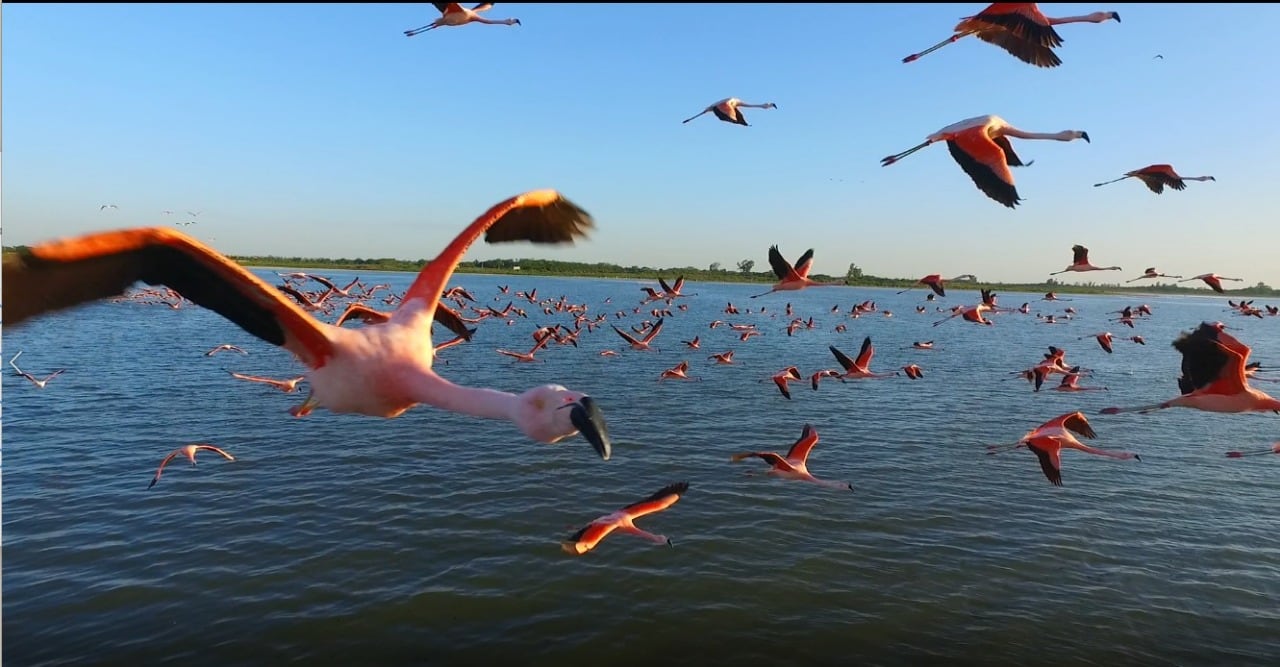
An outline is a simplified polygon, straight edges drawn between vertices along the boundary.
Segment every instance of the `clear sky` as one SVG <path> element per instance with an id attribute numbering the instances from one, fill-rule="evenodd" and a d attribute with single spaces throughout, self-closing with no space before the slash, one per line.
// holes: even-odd
<path id="1" fill-rule="evenodd" d="M 519 17 L 523 26 L 475 25 L 441 28 L 408 39 L 402 32 L 439 16 L 430 3 L 363 5 L 3 5 L 3 243 L 27 244 L 93 230 L 174 223 L 200 213 L 188 230 L 228 254 L 429 259 L 474 217 L 507 195 L 554 187 L 595 215 L 599 229 L 574 248 L 476 244 L 467 259 L 541 257 L 659 267 L 754 261 L 760 270 L 773 243 L 791 260 L 814 247 L 816 272 L 842 275 L 851 261 L 873 275 L 976 274 L 985 281 L 1038 281 L 1069 263 L 1073 243 L 1088 246 L 1095 264 L 1123 266 L 1125 272 L 1061 276 L 1069 280 L 1133 278 L 1148 266 L 1186 276 L 1212 272 L 1280 287 L 1280 130 L 1280 58 L 1273 46 L 1280 5 L 1041 4 L 1050 17 L 1116 10 L 1123 22 L 1061 25 L 1060 68 L 1037 69 L 971 36 L 908 65 L 900 59 L 949 36 L 958 19 L 979 12 L 985 4 L 706 5 L 496 4 L 487 18 Z M 940 143 L 885 169 L 878 162 L 955 121 L 990 113 L 1028 131 L 1086 130 L 1093 143 L 1012 140 L 1022 159 L 1036 164 L 1014 171 L 1023 204 L 1011 211 L 981 194 Z M 1134 179 L 1101 188 L 1091 185 L 1153 163 L 1171 163 L 1183 176 L 1212 175 L 1219 180 L 1156 196 Z M 680 121 L 723 97 L 778 104 L 777 110 L 746 109 L 751 128 L 722 123 L 709 114 L 684 126 Z"/>

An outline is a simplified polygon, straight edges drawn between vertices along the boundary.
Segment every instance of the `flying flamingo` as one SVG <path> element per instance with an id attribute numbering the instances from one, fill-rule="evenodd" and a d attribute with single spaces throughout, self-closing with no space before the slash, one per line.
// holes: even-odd
<path id="1" fill-rule="evenodd" d="M 234 456 L 215 446 L 206 444 L 191 444 L 176 449 L 165 457 L 160 464 L 155 474 L 148 487 L 148 489 L 152 488 L 160 479 L 163 470 L 173 459 L 179 455 L 183 455 L 187 457 L 193 466 L 196 465 L 196 453 L 201 450 L 206 450 L 213 451 L 229 461 L 235 461 Z"/>
<path id="2" fill-rule="evenodd" d="M 1280 454 L 1280 442 L 1277 442 L 1267 449 L 1251 451 L 1230 451 L 1225 454 L 1229 458 L 1238 458 L 1250 456 L 1270 454 Z"/>
<path id="3" fill-rule="evenodd" d="M 628 533 L 648 540 L 657 544 L 674 545 L 668 537 L 643 531 L 634 525 L 635 519 L 670 508 L 688 489 L 688 482 L 679 482 L 667 486 L 645 499 L 593 520 L 562 543 L 563 550 L 574 555 L 580 555 L 595 548 L 605 537 L 616 530 Z"/>
<path id="4" fill-rule="evenodd" d="M 1096 266 L 1091 264 L 1088 257 L 1089 250 L 1084 246 L 1077 244 L 1072 247 L 1073 255 L 1073 263 L 1060 271 L 1050 273 L 1049 275 L 1056 275 L 1068 272 L 1081 272 L 1111 270 L 1122 270 L 1120 266 L 1102 267 Z"/>
<path id="5" fill-rule="evenodd" d="M 249 375 L 228 371 L 231 376 L 241 380 L 266 384 L 271 386 L 285 393 L 291 393 L 297 390 L 299 383 L 305 381 L 306 377 L 302 376 L 287 380 L 282 380 Z"/>
<path id="6" fill-rule="evenodd" d="M 836 286 L 843 283 L 819 283 L 808 278 L 812 263 L 814 253 L 813 249 L 807 250 L 793 267 L 781 254 L 777 245 L 772 245 L 769 250 L 768 256 L 771 268 L 779 280 L 768 292 L 750 296 L 756 298 L 780 291 L 793 291 L 816 286 Z"/>
<path id="7" fill-rule="evenodd" d="M 1091 337 L 1095 338 L 1103 350 L 1109 354 L 1113 353 L 1112 343 L 1114 336 L 1109 332 L 1100 332 L 1102 333 L 1095 334 Z M 1090 336 L 1083 336 L 1078 338 L 1081 340 Z"/>
<path id="8" fill-rule="evenodd" d="M 917 341 L 912 343 L 912 348 L 922 350 L 931 350 L 935 349 L 934 341 Z"/>
<path id="9" fill-rule="evenodd" d="M 1214 273 L 1208 273 L 1177 281 L 1178 282 L 1185 282 L 1193 280 L 1201 280 L 1205 283 L 1217 293 L 1226 293 L 1221 283 L 1222 280 L 1233 281 L 1241 281 L 1244 279 L 1236 278 L 1232 278 L 1220 276 Z"/>
<path id="10" fill-rule="evenodd" d="M 1025 435 L 1016 443 L 1009 445 L 988 447 L 988 454 L 1025 446 L 1037 455 L 1046 478 L 1055 486 L 1062 486 L 1060 453 L 1063 448 L 1074 449 L 1092 454 L 1126 460 L 1130 459 L 1141 460 L 1139 455 L 1129 452 L 1115 452 L 1098 449 L 1084 444 L 1074 436 L 1078 435 L 1090 439 L 1096 438 L 1096 434 L 1083 413 L 1078 411 L 1062 415 L 1046 422 Z"/>
<path id="11" fill-rule="evenodd" d="M 1098 187 L 1134 177 L 1139 179 L 1154 193 L 1161 194 L 1166 186 L 1179 191 L 1186 189 L 1185 181 L 1217 181 L 1213 176 L 1184 177 L 1177 174 L 1169 164 L 1154 164 L 1141 169 L 1128 172 L 1123 177 L 1100 183 L 1095 183 L 1093 187 Z"/>
<path id="12" fill-rule="evenodd" d="M 637 339 L 633 336 L 623 331 L 616 326 L 611 324 L 613 328 L 623 339 L 629 343 L 632 349 L 643 351 L 657 349 L 650 347 L 651 342 L 661 331 L 665 320 L 661 318 L 648 330 L 643 339 Z"/>
<path id="13" fill-rule="evenodd" d="M 874 355 L 874 349 L 870 336 L 865 337 L 856 360 L 851 359 L 833 345 L 828 347 L 845 371 L 840 377 L 849 379 L 870 378 L 881 378 L 897 376 L 897 372 L 879 374 L 869 371 L 869 364 Z"/>
<path id="14" fill-rule="evenodd" d="M 1249 385 L 1246 369 L 1250 348 L 1224 331 L 1225 326 L 1220 323 L 1202 323 L 1195 331 L 1182 333 L 1172 344 L 1183 356 L 1182 375 L 1178 381 L 1182 395 L 1158 404 L 1128 408 L 1108 407 L 1101 414 L 1116 414 L 1126 412 L 1145 412 L 1174 407 L 1192 408 L 1209 412 L 1234 413 L 1271 410 L 1280 413 L 1280 401 Z"/>
<path id="15" fill-rule="evenodd" d="M 700 349 L 700 343 L 699 336 L 695 336 L 693 339 L 688 341 L 680 341 L 683 343 L 690 349 Z"/>
<path id="16" fill-rule="evenodd" d="M 910 364 L 901 368 L 909 379 L 921 379 L 923 376 L 923 370 L 916 364 Z"/>
<path id="17" fill-rule="evenodd" d="M 1069 392 L 1088 391 L 1108 391 L 1107 387 L 1082 387 L 1078 385 L 1080 374 L 1080 366 L 1072 367 L 1070 372 L 1063 375 L 1061 382 L 1058 386 L 1054 388 L 1057 391 Z"/>
<path id="18" fill-rule="evenodd" d="M 1027 132 L 1013 127 L 999 116 L 985 115 L 958 122 L 928 136 L 924 142 L 904 152 L 881 159 L 882 166 L 888 166 L 938 141 L 946 141 L 951 155 L 982 192 L 995 201 L 1013 209 L 1021 200 L 1016 190 L 1014 178 L 1009 166 L 1029 166 L 1032 162 L 1023 163 L 1014 151 L 1008 137 L 1070 141 L 1077 139 L 1090 141 L 1086 131 L 1068 130 L 1055 133 L 1043 133 Z"/>
<path id="19" fill-rule="evenodd" d="M 674 367 L 670 369 L 665 370 L 660 374 L 659 381 L 666 379 L 674 379 L 695 380 L 699 378 L 690 378 L 687 374 L 689 367 L 688 361 L 682 361 Z"/>
<path id="20" fill-rule="evenodd" d="M 745 103 L 737 98 L 726 98 L 706 108 L 698 114 L 681 122 L 687 123 L 708 112 L 713 113 L 719 120 L 744 126 L 749 126 L 739 108 L 777 109 L 776 104 L 769 102 L 762 104 L 753 104 Z"/>
<path id="21" fill-rule="evenodd" d="M 248 355 L 248 352 L 234 345 L 228 344 L 222 344 L 211 349 L 204 353 L 204 356 L 212 356 L 221 351 L 233 351 L 241 353 L 243 355 Z"/>
<path id="22" fill-rule="evenodd" d="M 539 350 L 545 347 L 553 337 L 553 333 L 545 332 L 540 336 L 535 337 L 535 343 L 528 353 L 515 352 L 503 349 L 495 350 L 500 354 L 511 357 L 520 362 L 532 362 L 536 361 L 534 354 Z"/>
<path id="23" fill-rule="evenodd" d="M 817 391 L 820 380 L 825 377 L 829 377 L 839 379 L 843 382 L 845 382 L 840 371 L 829 369 L 815 372 L 810 378 L 812 389 Z"/>
<path id="24" fill-rule="evenodd" d="M 137 281 L 168 285 L 189 300 L 219 313 L 256 337 L 286 349 L 306 365 L 310 396 L 290 413 L 301 417 L 319 406 L 334 412 L 394 418 L 420 403 L 473 417 L 512 421 L 528 438 L 550 444 L 581 432 L 603 459 L 610 458 L 611 445 L 603 415 L 593 398 L 556 384 L 537 386 L 520 394 L 453 384 L 432 371 L 431 324 L 444 288 L 470 245 L 483 235 L 487 243 L 523 241 L 545 244 L 569 244 L 595 226 L 589 214 L 553 189 L 526 192 L 497 203 L 467 226 L 435 259 L 423 267 L 387 323 L 354 329 L 340 328 L 311 317 L 294 302 L 243 267 L 182 232 L 167 227 L 143 228 L 99 233 L 23 248 L 3 261 L 5 324 L 9 329 L 44 313 L 120 294 Z"/>
<path id="25" fill-rule="evenodd" d="M 797 367 L 791 366 L 774 373 L 770 378 L 778 388 L 781 394 L 786 398 L 790 400 L 792 397 L 788 387 L 789 381 L 800 381 L 803 379 Z"/>
<path id="26" fill-rule="evenodd" d="M 913 286 L 896 293 L 902 294 L 921 284 L 928 286 L 937 296 L 945 297 L 945 283 L 940 274 L 931 274 L 922 278 Z M 971 274 L 963 274 L 950 279 L 950 281 L 957 281 L 965 279 L 976 280 L 975 276 Z"/>
<path id="27" fill-rule="evenodd" d="M 1061 62 L 1052 49 L 1061 46 L 1063 41 L 1054 29 L 1054 25 L 1085 22 L 1100 23 L 1112 19 L 1121 23 L 1118 13 L 1113 11 L 1101 11 L 1082 16 L 1054 18 L 1043 15 L 1035 3 L 994 3 L 974 16 L 966 17 L 955 27 L 953 36 L 921 52 L 905 57 L 902 63 L 908 63 L 969 35 L 999 47 L 1026 63 L 1045 68 L 1060 66 Z"/>
<path id="28" fill-rule="evenodd" d="M 1183 278 L 1179 275 L 1171 275 L 1160 272 L 1159 273 L 1155 267 L 1147 267 L 1145 270 L 1143 275 L 1136 278 L 1124 281 L 1127 283 L 1145 279 L 1159 278 L 1161 277 L 1170 278 Z"/>
<path id="29" fill-rule="evenodd" d="M 733 361 L 734 351 L 729 349 L 728 351 L 711 355 L 707 358 L 715 360 L 717 364 L 726 365 L 730 365 L 734 363 Z"/>
<path id="30" fill-rule="evenodd" d="M 20 351 L 9 360 L 9 364 L 14 368 L 16 375 L 23 377 L 40 389 L 44 389 L 49 382 L 56 377 L 64 373 L 67 369 L 59 369 L 42 379 L 38 378 L 31 374 L 20 369 L 15 363 L 17 358 L 24 352 Z"/>
<path id="31" fill-rule="evenodd" d="M 730 462 L 736 462 L 752 457 L 760 458 L 771 465 L 766 474 L 791 479 L 801 480 L 832 488 L 854 491 L 852 483 L 816 479 L 807 469 L 807 459 L 812 449 L 819 441 L 818 432 L 810 425 L 806 423 L 799 438 L 789 449 L 785 457 L 773 452 L 747 452 L 731 455 Z"/>
<path id="32" fill-rule="evenodd" d="M 469 9 L 463 7 L 458 3 L 432 3 L 443 15 L 431 23 L 421 27 L 404 31 L 405 36 L 411 37 L 434 28 L 448 26 L 461 26 L 473 22 L 486 24 L 505 25 L 521 25 L 519 19 L 513 18 L 492 20 L 481 17 L 480 13 L 487 11 L 493 7 L 493 3 L 488 2 L 478 4 Z"/>

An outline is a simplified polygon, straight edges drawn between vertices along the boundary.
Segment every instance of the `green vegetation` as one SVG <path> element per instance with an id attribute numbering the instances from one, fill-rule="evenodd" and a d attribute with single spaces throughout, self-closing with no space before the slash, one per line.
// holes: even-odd
<path id="1" fill-rule="evenodd" d="M 688 267 L 656 268 L 644 266 L 624 266 L 608 263 L 585 263 L 522 258 L 462 262 L 456 270 L 460 273 L 477 273 L 503 275 L 581 277 L 654 280 L 660 277 L 670 281 L 681 275 L 690 281 L 734 283 L 771 283 L 776 280 L 771 271 L 753 271 L 756 262 L 748 258 L 735 263 L 733 269 L 727 269 L 718 261 L 703 269 Z M 949 286 L 961 290 L 993 289 L 997 292 L 1059 292 L 1065 294 L 1158 294 L 1211 295 L 1211 291 L 1198 282 L 1178 283 L 1156 281 L 1127 284 L 1094 282 L 1064 283 L 1051 278 L 1041 283 L 1017 284 L 974 281 L 949 282 Z M 390 271 L 416 272 L 428 263 L 425 259 L 410 261 L 387 258 L 348 259 L 260 256 L 230 256 L 244 266 L 321 270 Z M 903 289 L 915 285 L 915 279 L 890 278 L 866 275 L 852 262 L 843 278 L 817 274 L 810 276 L 821 283 L 843 281 L 846 285 Z M 1260 282 L 1255 286 L 1226 291 L 1227 295 L 1237 297 L 1280 297 L 1280 291 Z M 3 252 L 7 255 L 21 247 L 6 247 Z M 922 284 L 918 289 L 927 290 Z"/>

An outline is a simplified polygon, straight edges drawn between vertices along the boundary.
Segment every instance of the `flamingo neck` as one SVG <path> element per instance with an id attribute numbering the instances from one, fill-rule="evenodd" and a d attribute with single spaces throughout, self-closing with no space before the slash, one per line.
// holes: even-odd
<path id="1" fill-rule="evenodd" d="M 1211 176 L 1198 176 L 1196 177 L 1182 177 L 1181 176 L 1182 180 L 1203 181 L 1201 182 L 1205 181 L 1216 180 Z"/>
<path id="2" fill-rule="evenodd" d="M 1048 16 L 1048 23 L 1051 25 L 1086 22 L 1101 23 L 1111 18 L 1111 12 L 1096 12 L 1091 14 L 1079 16 L 1053 18 Z"/>
<path id="3" fill-rule="evenodd" d="M 455 384 L 431 372 L 419 378 L 413 399 L 421 403 L 452 412 L 480 418 L 513 421 L 518 409 L 518 395 L 492 389 L 471 387 Z"/>
<path id="4" fill-rule="evenodd" d="M 1073 132 L 1068 130 L 1054 133 L 1028 132 L 1009 127 L 1004 128 L 1004 134 L 1024 139 L 1071 141 L 1076 138 Z"/>

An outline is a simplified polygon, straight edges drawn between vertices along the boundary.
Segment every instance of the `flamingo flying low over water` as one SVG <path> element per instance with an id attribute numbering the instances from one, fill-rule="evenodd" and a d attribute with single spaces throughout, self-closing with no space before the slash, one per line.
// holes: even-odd
<path id="1" fill-rule="evenodd" d="M 1217 181 L 1213 176 L 1184 177 L 1177 174 L 1169 164 L 1155 164 L 1136 170 L 1128 172 L 1122 177 L 1101 183 L 1095 183 L 1094 188 L 1117 182 L 1133 177 L 1140 180 L 1154 193 L 1161 194 L 1166 186 L 1179 191 L 1186 189 L 1185 181 Z"/>
<path id="2" fill-rule="evenodd" d="M 1225 454 L 1229 458 L 1240 458 L 1250 456 L 1273 454 L 1280 454 L 1280 442 L 1277 442 L 1267 449 L 1250 451 L 1230 451 Z"/>
<path id="3" fill-rule="evenodd" d="M 1163 277 L 1166 278 L 1183 278 L 1179 275 L 1171 275 L 1160 272 L 1154 267 L 1149 267 L 1144 270 L 1143 275 L 1133 279 L 1126 280 L 1125 283 L 1146 279 L 1151 279 Z"/>
<path id="4" fill-rule="evenodd" d="M 664 510 L 676 503 L 689 487 L 688 482 L 679 482 L 667 486 L 645 499 L 598 518 L 579 530 L 561 544 L 563 550 L 574 555 L 581 555 L 595 548 L 606 536 L 617 530 L 641 537 L 657 544 L 674 545 L 668 537 L 647 532 L 635 526 L 634 521 L 641 517 Z"/>
<path id="5" fill-rule="evenodd" d="M 1141 460 L 1140 455 L 1129 452 L 1115 452 L 1098 449 L 1084 444 L 1074 436 L 1078 435 L 1090 439 L 1096 438 L 1096 433 L 1083 413 L 1077 411 L 1058 416 L 1027 433 L 1016 443 L 1009 445 L 988 447 L 988 453 L 1017 448 L 1025 446 L 1037 455 L 1046 478 L 1055 486 L 1062 486 L 1060 453 L 1063 448 L 1074 449 L 1088 453 L 1119 459 L 1128 459 Z"/>
<path id="6" fill-rule="evenodd" d="M 228 371 L 231 376 L 237 379 L 269 385 L 285 393 L 291 393 L 297 390 L 299 383 L 304 382 L 306 378 L 305 376 L 299 376 L 291 379 L 283 380 L 249 375 Z"/>
<path id="7" fill-rule="evenodd" d="M 1102 267 L 1096 266 L 1091 264 L 1088 256 L 1089 250 L 1084 246 L 1077 244 L 1072 247 L 1073 255 L 1073 262 L 1064 269 L 1060 271 L 1050 273 L 1049 275 L 1056 275 L 1069 272 L 1081 272 L 1111 270 L 1122 270 L 1120 266 Z"/>
<path id="8" fill-rule="evenodd" d="M 744 126 L 749 126 L 739 108 L 747 108 L 776 109 L 777 105 L 771 102 L 760 104 L 751 104 L 743 102 L 737 98 L 727 98 L 707 107 L 700 113 L 681 122 L 687 123 L 709 112 L 714 114 L 719 120 Z"/>
<path id="9" fill-rule="evenodd" d="M 808 278 L 812 265 L 814 250 L 809 248 L 793 267 L 781 254 L 776 244 L 769 248 L 768 256 L 771 268 L 778 279 L 777 283 L 767 292 L 750 296 L 756 298 L 780 291 L 793 291 L 816 286 L 836 286 L 842 283 L 820 283 Z"/>
<path id="10" fill-rule="evenodd" d="M 940 274 L 930 274 L 917 281 L 916 285 L 927 285 L 936 296 L 945 297 L 945 282 Z M 966 279 L 971 280 L 977 280 L 973 274 L 963 274 L 950 279 L 950 281 L 957 281 Z M 897 292 L 897 294 L 902 294 L 914 288 L 914 284 L 912 287 Z"/>
<path id="11" fill-rule="evenodd" d="M 532 440 L 551 444 L 581 432 L 604 460 L 610 457 L 611 445 L 603 415 L 593 398 L 557 384 L 540 385 L 520 394 L 454 384 L 432 371 L 434 355 L 430 329 L 443 291 L 468 248 L 483 235 L 487 243 L 526 241 L 543 244 L 570 244 L 595 225 L 589 214 L 554 190 L 537 190 L 502 200 L 473 221 L 421 270 L 386 323 L 352 329 L 337 327 L 312 317 L 288 297 L 236 263 L 184 233 L 168 227 L 143 228 L 97 233 L 24 248 L 4 259 L 2 279 L 5 326 L 11 328 L 41 314 L 121 294 L 137 281 L 166 285 L 191 301 L 221 314 L 251 334 L 292 353 L 309 369 L 306 375 L 311 394 L 290 412 L 301 417 L 319 406 L 334 412 L 394 418 L 420 403 L 480 418 L 511 421 Z"/>
<path id="12" fill-rule="evenodd" d="M 1075 130 L 1066 130 L 1054 133 L 1038 133 L 1024 131 L 1011 126 L 1002 118 L 991 114 L 964 120 L 946 127 L 928 136 L 924 142 L 901 153 L 883 158 L 881 166 L 888 166 L 938 141 L 946 141 L 951 155 L 982 192 L 995 201 L 1012 209 L 1022 200 L 1017 192 L 1011 166 L 1029 166 L 1032 162 L 1023 163 L 1014 151 L 1008 137 L 1065 141 L 1080 139 L 1090 142 L 1087 132 Z"/>
<path id="13" fill-rule="evenodd" d="M 1177 281 L 1178 282 L 1185 282 L 1195 280 L 1200 280 L 1204 282 L 1217 293 L 1226 293 L 1221 283 L 1222 280 L 1233 281 L 1244 281 L 1240 278 L 1232 278 L 1220 276 L 1213 273 L 1197 275 L 1196 276 Z"/>
<path id="14" fill-rule="evenodd" d="M 19 368 L 16 364 L 16 360 L 24 352 L 20 351 L 9 360 L 9 365 L 14 369 L 15 374 L 27 380 L 39 389 L 44 389 L 51 380 L 66 372 L 65 368 L 56 370 L 44 378 L 39 378 Z"/>
<path id="15" fill-rule="evenodd" d="M 174 450 L 163 459 L 149 485 L 148 489 L 152 488 L 159 480 L 162 474 L 163 469 L 177 456 L 182 455 L 189 459 L 192 465 L 196 465 L 196 453 L 201 450 L 213 451 L 229 461 L 235 461 L 235 457 L 223 450 L 215 446 L 207 444 L 190 444 Z"/>
<path id="16" fill-rule="evenodd" d="M 1036 3 L 994 3 L 974 16 L 966 17 L 955 27 L 953 36 L 921 52 L 905 57 L 902 63 L 908 63 L 969 35 L 973 35 L 983 41 L 1000 47 L 1024 62 L 1040 67 L 1051 68 L 1062 64 L 1052 48 L 1062 46 L 1063 40 L 1054 29 L 1054 25 L 1085 22 L 1100 23 L 1113 19 L 1117 22 L 1121 22 L 1119 14 L 1113 11 L 1101 11 L 1082 16 L 1062 17 L 1048 17 L 1041 13 Z"/>
<path id="17" fill-rule="evenodd" d="M 852 483 L 823 480 L 814 477 L 807 469 L 807 459 L 812 449 L 819 441 L 818 433 L 810 424 L 806 424 L 799 439 L 792 444 L 785 457 L 773 452 L 745 452 L 732 455 L 731 462 L 736 462 L 753 457 L 760 458 L 771 465 L 766 474 L 784 478 L 801 480 L 836 489 L 854 491 Z"/>
<path id="18" fill-rule="evenodd" d="M 1182 376 L 1177 380 L 1182 395 L 1158 404 L 1127 408 L 1110 407 L 1102 410 L 1101 414 L 1115 414 L 1127 412 L 1146 412 L 1175 407 L 1191 408 L 1210 412 L 1231 413 L 1258 411 L 1272 411 L 1280 413 L 1280 401 L 1249 385 L 1247 367 L 1250 348 L 1224 331 L 1225 327 L 1221 322 L 1213 323 L 1202 322 L 1197 329 L 1181 334 L 1172 344 L 1182 355 Z"/>
<path id="19" fill-rule="evenodd" d="M 448 26 L 452 27 L 461 26 L 473 22 L 477 23 L 503 25 L 521 25 L 520 20 L 515 18 L 499 19 L 494 20 L 485 18 L 479 15 L 492 8 L 494 3 L 486 2 L 475 5 L 470 9 L 462 7 L 459 3 L 432 3 L 443 15 L 431 23 L 421 27 L 404 31 L 405 36 L 411 37 L 435 28 Z"/>

